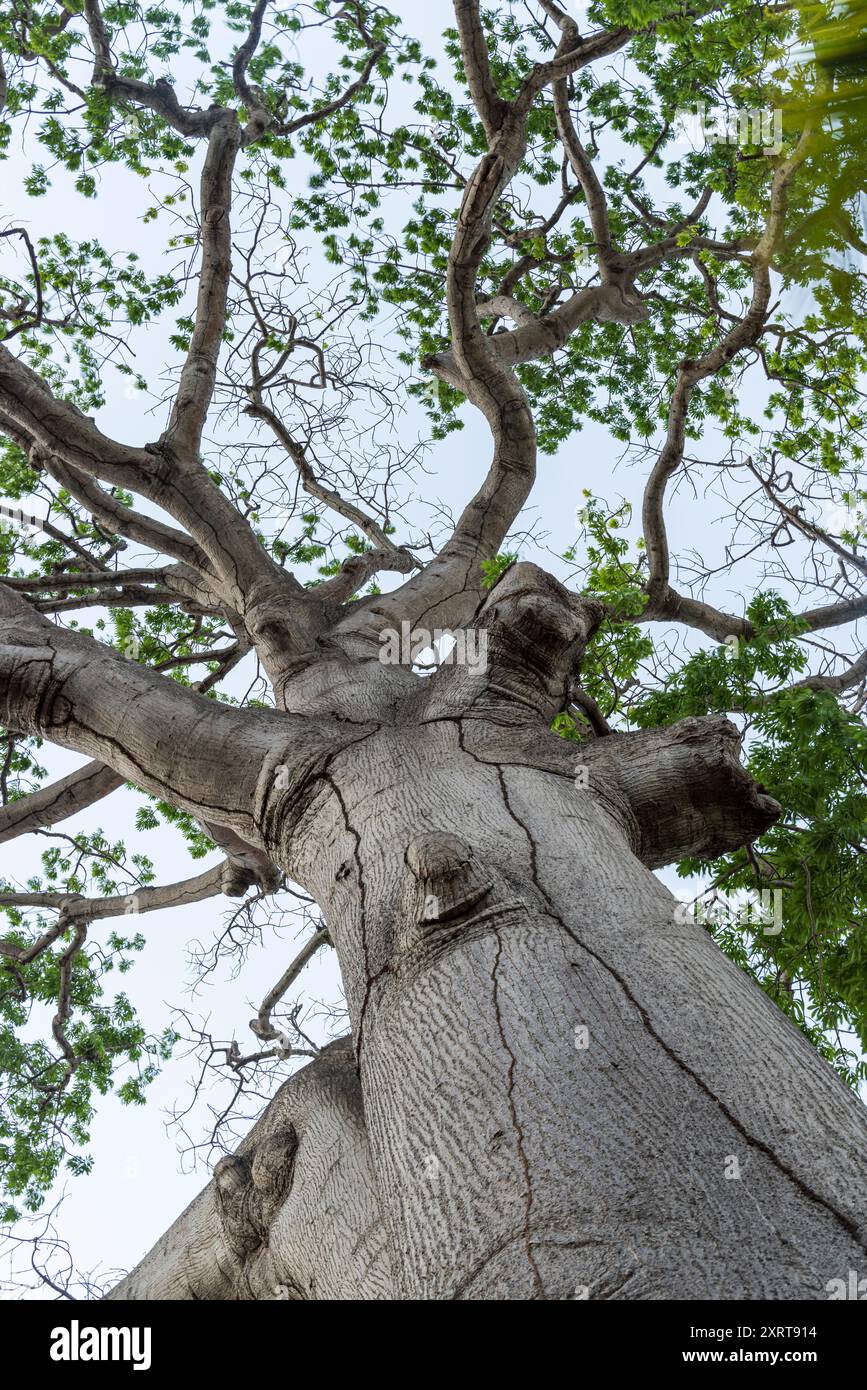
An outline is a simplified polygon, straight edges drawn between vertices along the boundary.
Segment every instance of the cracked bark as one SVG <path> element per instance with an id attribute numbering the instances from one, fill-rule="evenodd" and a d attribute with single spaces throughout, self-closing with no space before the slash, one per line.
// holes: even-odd
<path id="1" fill-rule="evenodd" d="M 344 1206 L 321 1207 L 293 1148 L 293 1183 L 267 1195 L 243 1162 L 225 1167 L 239 1213 L 226 1235 L 212 1189 L 149 1258 L 149 1272 L 116 1296 L 178 1297 L 182 1269 L 195 1271 L 186 1296 L 253 1297 L 350 1297 L 326 1252 L 343 1248 L 330 1231 L 334 1211 L 361 1206 L 350 1248 L 377 1227 L 392 1275 L 364 1273 L 366 1296 L 420 1299 L 562 1299 L 587 1286 L 591 1298 L 822 1298 L 828 1281 L 864 1260 L 867 1126 L 862 1108 L 804 1039 L 696 924 L 677 920 L 674 901 L 646 865 L 749 841 L 778 811 L 739 767 L 736 733 L 718 717 L 570 746 L 550 733 L 550 719 L 565 699 L 600 610 L 529 565 L 516 565 L 488 595 L 474 622 L 487 639 L 487 671 L 445 665 L 431 679 L 396 684 L 370 724 L 332 718 L 333 690 L 308 700 L 308 716 L 236 710 L 207 701 L 81 636 L 58 631 L 14 593 L 3 593 L 4 719 L 89 754 L 199 815 L 226 824 L 312 894 L 326 915 L 347 991 L 377 1215 L 357 1191 L 358 1143 L 353 1137 Z M 284 1256 L 279 1236 L 303 1196 L 305 1238 Z M 315 1172 L 328 1158 L 312 1127 L 307 1154 Z M 259 1176 L 290 1147 L 269 1146 Z M 574 784 L 576 760 L 588 766 L 587 786 Z M 740 1181 L 725 1179 L 732 1156 L 741 1164 Z"/>
<path id="2" fill-rule="evenodd" d="M 561 1298 L 586 1285 L 592 1298 L 821 1298 L 829 1277 L 863 1259 L 865 1231 L 864 1110 L 768 999 L 724 957 L 700 926 L 678 922 L 673 899 L 645 865 L 687 853 L 708 853 L 755 836 L 779 811 L 738 767 L 736 731 L 716 717 L 638 735 L 613 735 L 577 751 L 549 734 L 546 726 L 597 613 L 528 566 L 516 566 L 492 592 L 477 620 L 490 637 L 486 677 L 443 667 L 406 708 L 406 715 L 334 756 L 291 841 L 271 850 L 323 905 L 343 973 L 354 1031 L 372 1154 L 401 1298 Z M 571 774 L 579 754 L 590 766 L 589 786 L 576 788 Z M 741 1164 L 741 1181 L 726 1180 L 726 1164 L 733 1155 Z M 578 1049 L 575 1028 L 589 1029 L 589 1046 Z"/>

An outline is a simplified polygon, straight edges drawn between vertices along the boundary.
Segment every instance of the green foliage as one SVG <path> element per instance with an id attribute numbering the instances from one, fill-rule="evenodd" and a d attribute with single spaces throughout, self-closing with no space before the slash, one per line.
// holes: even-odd
<path id="1" fill-rule="evenodd" d="M 510 566 L 517 561 L 518 555 L 514 552 L 502 552 L 493 558 L 482 562 L 483 584 L 484 589 L 491 589 Z"/>
<path id="2" fill-rule="evenodd" d="M 637 543 L 635 557 L 629 558 L 632 547 L 625 534 L 631 520 L 631 507 L 626 501 L 613 510 L 584 489 L 585 503 L 576 517 L 582 529 L 582 590 L 602 601 L 606 609 L 606 615 L 587 647 L 582 664 L 582 686 L 596 700 L 606 717 L 624 712 L 623 697 L 636 681 L 640 663 L 653 652 L 653 644 L 645 631 L 630 619 L 642 612 L 647 600 L 642 587 L 643 542 Z M 565 559 L 574 563 L 578 558 L 578 547 L 574 546 L 565 553 Z"/>
<path id="3" fill-rule="evenodd" d="M 718 932 L 720 944 L 750 972 L 852 1086 L 867 1080 L 867 1064 L 862 1055 L 867 1049 L 867 729 L 862 721 L 843 710 L 830 692 L 796 689 L 777 692 L 755 717 L 747 760 L 749 771 L 782 806 L 781 817 L 747 854 L 743 849 L 712 863 L 710 871 L 730 889 L 766 890 L 769 883 L 780 886 L 784 928 L 776 935 L 738 925 Z M 688 863 L 680 867 L 686 872 L 699 867 Z M 854 1031 L 857 1047 L 845 1034 Z"/>
<path id="4" fill-rule="evenodd" d="M 143 831 L 158 828 L 161 823 L 173 825 L 181 834 L 194 861 L 203 858 L 216 847 L 189 813 L 155 797 L 149 797 L 152 806 L 140 807 L 136 814 L 136 828 Z"/>
<path id="5" fill-rule="evenodd" d="M 141 933 L 130 937 L 111 930 L 102 944 L 74 952 L 67 994 L 72 1018 L 60 1026 L 74 1062 L 40 1036 L 45 1018 L 57 1017 L 62 965 L 71 948 L 73 929 L 66 928 L 49 948 L 28 962 L 4 960 L 0 972 L 0 1184 L 8 1199 L 3 1218 L 7 1222 L 17 1217 L 16 1202 L 30 1212 L 37 1209 L 63 1166 L 74 1176 L 89 1172 L 93 1162 L 86 1152 L 97 1099 L 114 1090 L 124 1104 L 144 1104 L 146 1089 L 170 1055 L 176 1039 L 169 1029 L 153 1037 L 141 1023 L 126 993 L 111 987 L 113 973 L 127 974 L 145 943 Z M 39 915 L 31 922 L 19 910 L 6 907 L 8 929 L 3 932 L 5 943 L 25 949 L 54 925 Z M 76 891 L 76 876 L 55 860 L 46 865 L 46 888 L 64 871 L 68 891 Z M 109 875 L 101 880 L 105 893 L 113 889 Z"/>
<path id="6" fill-rule="evenodd" d="M 796 636 L 805 627 L 777 594 L 767 591 L 754 596 L 747 610 L 747 617 L 755 632 L 749 640 L 732 638 L 726 644 L 696 653 L 666 680 L 662 688 L 651 693 L 629 712 L 639 727 L 671 723 L 683 717 L 713 713 L 761 710 L 768 694 L 789 684 L 794 676 L 806 668 L 806 655 Z"/>
<path id="7" fill-rule="evenodd" d="M 169 1029 L 153 1036 L 140 1020 L 128 996 L 115 985 L 114 976 L 127 975 L 146 942 L 142 933 L 92 932 L 84 943 L 75 941 L 73 928 L 47 918 L 39 908 L 2 906 L 4 945 L 25 952 L 49 933 L 48 947 L 30 960 L 5 954 L 0 960 L 0 1189 L 8 1198 L 5 1220 L 15 1219 L 15 1203 L 34 1211 L 63 1168 L 74 1176 L 90 1172 L 91 1161 L 86 1152 L 98 1097 L 114 1090 L 124 1103 L 144 1103 L 146 1089 L 170 1056 L 175 1039 Z M 101 830 L 68 834 L 61 831 L 48 832 L 49 844 L 41 855 L 41 872 L 27 880 L 24 892 L 109 897 L 154 882 L 152 861 L 142 852 L 128 853 L 123 841 L 108 839 Z M 41 741 L 5 736 L 0 743 L 6 799 L 12 802 L 26 795 L 47 777 L 37 758 Z M 71 973 L 66 988 L 68 1018 L 60 1017 L 61 972 L 66 962 Z M 11 891 L 13 886 L 0 880 L 0 891 Z"/>

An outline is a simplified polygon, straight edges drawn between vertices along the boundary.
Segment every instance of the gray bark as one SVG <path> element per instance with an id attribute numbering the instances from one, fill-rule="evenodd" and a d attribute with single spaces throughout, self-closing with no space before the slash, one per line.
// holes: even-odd
<path id="1" fill-rule="evenodd" d="M 107 1297 L 116 1300 L 161 1300 L 376 1299 L 390 1296 L 391 1280 L 386 1234 L 381 1218 L 364 1125 L 361 1096 L 350 1039 L 342 1039 L 323 1050 L 318 1059 L 286 1082 L 235 1154 L 220 1160 L 211 1181 L 141 1262 Z"/>
<path id="2" fill-rule="evenodd" d="M 493 591 L 478 620 L 490 643 L 486 677 L 444 667 L 391 715 L 336 752 L 260 827 L 267 851 L 322 906 L 338 956 L 349 1003 L 370 1167 L 393 1275 L 372 1295 L 419 1299 L 544 1299 L 823 1298 L 828 1281 L 863 1263 L 867 1233 L 867 1120 L 862 1106 L 769 999 L 723 955 L 699 924 L 677 920 L 674 900 L 647 867 L 686 853 L 712 854 L 757 835 L 779 812 L 738 766 L 736 733 L 722 719 L 690 720 L 672 730 L 599 738 L 584 751 L 548 733 L 558 685 L 599 614 L 530 566 L 516 566 Z M 213 1225 L 213 1186 L 116 1295 L 176 1296 L 178 1260 L 190 1226 Z M 299 1296 L 345 1297 L 292 1272 L 277 1234 L 277 1252 L 255 1258 L 269 1273 L 245 1294 L 260 1297 L 274 1267 Z M 310 1241 L 329 1242 L 334 1205 L 313 1210 Z M 369 1205 L 340 1207 L 360 1242 L 370 1227 Z M 290 1216 L 267 1214 L 255 1230 L 284 1231 Z M 221 1236 L 211 1260 L 226 1278 Z M 346 1149 L 358 1165 L 361 1141 L 354 1133 Z M 587 785 L 575 785 L 575 762 L 587 767 Z M 220 1296 L 237 1296 L 235 1273 Z"/>

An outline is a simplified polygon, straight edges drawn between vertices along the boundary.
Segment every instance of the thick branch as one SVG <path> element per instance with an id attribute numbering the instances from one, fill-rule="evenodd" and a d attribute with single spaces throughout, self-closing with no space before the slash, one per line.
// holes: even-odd
<path id="1" fill-rule="evenodd" d="M 451 620 L 466 621 L 479 599 L 482 561 L 494 555 L 524 503 L 535 479 L 536 442 L 533 418 L 522 386 L 492 351 L 480 323 L 476 299 L 476 277 L 488 243 L 495 204 L 519 167 L 526 145 L 526 113 L 516 114 L 508 104 L 494 105 L 486 63 L 479 48 L 481 34 L 477 4 L 455 0 L 464 61 L 483 105 L 480 115 L 490 123 L 496 111 L 498 123 L 489 130 L 490 148 L 466 185 L 449 256 L 447 276 L 448 309 L 453 343 L 452 351 L 461 388 L 485 416 L 493 435 L 493 457 L 485 482 L 463 512 L 449 541 L 424 571 L 371 609 L 346 619 L 345 628 L 355 631 L 381 627 L 383 617 L 410 616 L 434 622 L 441 618 L 440 604 L 447 604 Z"/>
<path id="2" fill-rule="evenodd" d="M 194 328 L 169 422 L 161 441 L 183 460 L 197 458 L 204 425 L 213 395 L 220 349 L 226 324 L 227 294 L 231 271 L 231 244 L 230 211 L 232 199 L 232 177 L 236 155 L 241 143 L 241 128 L 234 114 L 225 116 L 211 131 L 200 184 L 201 261 Z"/>
<path id="3" fill-rule="evenodd" d="M 509 109 L 508 103 L 497 94 L 490 69 L 487 45 L 481 21 L 479 0 L 454 0 L 455 17 L 460 39 L 463 64 L 472 99 L 481 120 L 490 144 L 496 136 Z"/>
<path id="4" fill-rule="evenodd" d="M 95 898 L 52 892 L 0 892 L 0 906 L 13 906 L 25 908 L 41 907 L 59 911 L 66 923 L 99 921 L 123 915 L 144 913 L 196 903 L 222 894 L 226 864 L 220 864 L 200 874 L 171 884 L 137 888 L 132 893 Z M 0 953 L 16 961 L 32 958 L 32 948 L 19 948 L 0 942 Z"/>
<path id="5" fill-rule="evenodd" d="M 53 825 L 89 807 L 123 785 L 124 778 L 100 762 L 90 762 L 85 766 L 44 788 L 9 803 L 0 809 L 0 844 L 23 834 Z"/>
<path id="6" fill-rule="evenodd" d="M 0 808 L 0 843 L 57 823 L 91 806 L 124 784 L 124 778 L 100 762 L 93 762 L 51 785 Z M 229 896 L 238 896 L 255 882 L 266 892 L 274 891 L 281 880 L 281 873 L 262 851 L 245 842 L 231 828 L 212 822 L 202 822 L 206 833 L 228 856 L 217 873 L 218 890 Z M 167 901 L 156 906 L 173 905 Z M 182 901 L 198 901 L 196 897 Z"/>
<path id="7" fill-rule="evenodd" d="M 710 859 L 755 839 L 777 819 L 781 809 L 739 764 L 740 737 L 735 727 L 723 717 L 688 718 L 668 727 L 625 733 L 615 733 L 582 746 L 576 761 L 588 767 L 587 784 L 593 790 L 597 778 L 622 792 L 638 830 L 637 855 L 652 869 L 689 857 Z"/>
<path id="8" fill-rule="evenodd" d="M 108 1296 L 109 1300 L 329 1300 L 388 1299 L 392 1293 L 385 1232 L 381 1219 L 365 1129 L 361 1093 L 350 1039 L 344 1038 L 323 1049 L 315 1061 L 292 1076 L 281 1088 L 235 1154 L 219 1160 L 211 1182 L 135 1268 Z"/>
<path id="9" fill-rule="evenodd" d="M 264 893 L 273 893 L 282 883 L 282 873 L 262 850 L 246 842 L 228 826 L 211 821 L 203 821 L 202 826 L 208 836 L 228 856 L 222 877 L 222 892 L 231 897 L 242 896 L 247 889 L 255 883 Z"/>
<path id="10" fill-rule="evenodd" d="M 826 690 L 837 694 L 867 680 L 867 650 L 858 657 L 858 658 L 842 671 L 835 675 L 813 675 L 796 682 L 793 688 L 798 689 L 803 688 L 817 691 Z"/>
<path id="11" fill-rule="evenodd" d="M 8 588 L 30 595 L 52 592 L 64 592 L 75 589 L 108 588 L 130 584 L 137 585 L 165 580 L 170 571 L 159 567 L 125 570 L 108 570 L 74 571 L 17 578 L 4 578 L 3 582 Z"/>
<path id="12" fill-rule="evenodd" d="M 425 718 L 491 719 L 499 729 L 506 724 L 531 724 L 546 727 L 567 702 L 571 675 L 603 614 L 602 604 L 569 592 L 557 580 L 531 563 L 519 563 L 510 567 L 490 592 L 466 636 L 478 644 L 478 661 L 462 660 L 453 665 L 443 664 L 426 684 Z"/>
<path id="13" fill-rule="evenodd" d="M 330 603 L 341 604 L 347 601 L 379 572 L 395 572 L 408 573 L 414 566 L 413 557 L 406 551 L 392 547 L 388 550 L 372 549 L 360 555 L 353 555 L 344 560 L 338 573 L 318 586 L 318 597 Z"/>
<path id="14" fill-rule="evenodd" d="M 232 65 L 232 76 L 235 93 L 251 112 L 260 107 L 261 103 L 256 92 L 247 83 L 247 70 L 250 61 L 257 49 L 261 39 L 262 25 L 270 0 L 258 0 L 250 17 L 250 26 L 247 37 L 237 50 Z"/>
<path id="15" fill-rule="evenodd" d="M 359 733 L 296 716 L 234 709 L 194 693 L 85 636 L 56 628 L 15 594 L 0 585 L 0 721 L 8 727 L 41 736 L 106 763 L 126 779 L 205 820 L 232 827 L 247 844 L 265 848 L 261 826 L 279 806 L 284 816 L 312 766 Z"/>
<path id="16" fill-rule="evenodd" d="M 208 575 L 212 573 L 206 555 L 189 535 L 152 517 L 147 517 L 119 502 L 104 491 L 96 480 L 80 469 L 65 465 L 57 455 L 49 455 L 43 460 L 46 471 L 82 505 L 100 525 L 111 533 L 121 535 L 157 552 L 171 556 L 183 563 L 191 566 L 201 574 Z"/>
<path id="17" fill-rule="evenodd" d="M 828 628 L 843 626 L 867 614 L 867 593 L 857 598 L 841 601 L 835 604 L 818 606 L 804 611 L 798 615 L 809 631 L 820 631 Z"/>
<path id="18" fill-rule="evenodd" d="M 182 108 L 170 83 L 162 79 L 152 86 L 140 80 L 118 74 L 112 58 L 107 31 L 98 0 L 85 0 L 84 9 L 94 54 L 93 84 L 104 88 L 111 98 L 129 102 L 152 110 L 184 136 L 206 136 L 223 113 L 220 108 L 186 110 Z"/>
<path id="19" fill-rule="evenodd" d="M 45 382 L 0 344 L 0 404 L 20 432 L 35 445 L 36 463 L 42 461 L 60 476 L 55 459 L 83 474 L 101 478 L 147 497 L 184 525 L 204 553 L 210 571 L 219 578 L 222 602 L 243 615 L 255 641 L 263 627 L 283 625 L 284 636 L 289 642 L 306 594 L 301 585 L 272 560 L 245 519 L 214 484 L 198 459 L 181 460 L 161 445 L 138 450 L 109 439 L 71 404 L 53 397 Z M 173 538 L 162 533 L 168 553 Z M 91 493 L 91 506 L 105 505 Z M 81 494 L 81 478 L 72 478 Z M 155 526 L 148 518 L 147 528 L 153 531 Z M 122 520 L 129 527 L 129 514 Z"/>
<path id="20" fill-rule="evenodd" d="M 583 39 L 579 38 L 576 31 L 566 27 L 562 33 L 562 39 L 554 59 L 538 64 L 528 77 L 515 104 L 518 109 L 529 110 L 534 98 L 545 86 L 561 81 L 598 59 L 612 55 L 624 47 L 635 32 L 624 25 L 609 31 L 599 31 Z"/>
<path id="21" fill-rule="evenodd" d="M 720 642 L 732 635 L 748 640 L 756 634 L 752 625 L 745 617 L 725 613 L 706 602 L 682 595 L 669 585 L 656 589 L 643 611 L 632 620 L 641 623 L 649 621 L 667 621 L 678 622 L 702 632 Z M 867 595 L 858 598 L 812 608 L 795 615 L 808 631 L 817 631 L 845 625 L 867 615 Z"/>
<path id="22" fill-rule="evenodd" d="M 613 322 L 627 324 L 643 321 L 649 314 L 649 307 L 630 288 L 631 276 L 625 273 L 609 283 L 590 286 L 578 291 L 560 306 L 542 317 L 531 316 L 531 320 L 512 330 L 496 334 L 487 340 L 489 351 L 504 366 L 512 367 L 550 355 L 565 345 L 579 326 L 586 322 Z M 465 390 L 452 348 L 424 359 L 423 365 L 458 390 Z"/>
<path id="23" fill-rule="evenodd" d="M 604 278 L 609 267 L 614 265 L 606 196 L 590 159 L 579 138 L 573 122 L 569 104 L 568 85 L 565 78 L 560 78 L 552 84 L 552 96 L 558 131 L 569 161 L 583 191 L 595 243 L 600 269 Z M 564 42 L 572 50 L 580 44 L 578 26 L 558 5 L 547 11 L 558 22 Z"/>

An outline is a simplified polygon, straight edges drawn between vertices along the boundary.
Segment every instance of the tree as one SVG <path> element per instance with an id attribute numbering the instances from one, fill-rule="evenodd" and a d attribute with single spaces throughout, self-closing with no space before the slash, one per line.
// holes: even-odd
<path id="1" fill-rule="evenodd" d="M 284 1082 L 246 1140 L 113 1297 L 326 1298 L 822 1298 L 866 1253 L 864 1069 L 845 1029 L 867 1044 L 864 931 L 865 654 L 853 625 L 865 612 L 861 462 L 865 422 L 861 124 L 850 63 L 839 103 L 833 5 L 593 0 L 585 30 L 559 0 L 481 7 L 455 0 L 446 78 L 384 8 L 365 1 L 166 6 L 16 3 L 0 22 L 6 145 L 20 128 L 92 198 L 112 176 L 142 194 L 144 221 L 183 269 L 116 257 L 97 241 L 6 227 L 0 390 L 7 528 L 2 586 L 3 838 L 53 825 L 128 782 L 146 796 L 141 828 L 172 820 L 197 852 L 218 844 L 225 864 L 181 884 L 153 888 L 143 854 L 135 909 L 300 884 L 324 918 L 254 1019 L 254 1061 L 298 1052 L 275 1013 L 312 950 L 336 950 L 352 1031 Z M 94 1097 L 115 1083 L 135 1102 L 174 1042 L 150 1037 L 123 994 L 104 1004 L 104 972 L 127 967 L 145 935 L 97 934 L 127 903 L 116 891 L 125 849 L 95 836 L 46 855 L 44 880 L 4 893 L 4 1093 L 0 1153 L 9 1197 L 35 1208 L 64 1160 L 81 1171 Z M 552 574 L 518 557 L 539 448 L 582 462 L 574 437 L 588 424 L 642 468 L 641 537 L 635 540 L 631 504 L 585 493 L 577 539 Z M 409 495 L 420 453 L 394 408 L 398 389 L 424 408 L 435 443 L 478 413 L 489 429 L 491 464 L 455 521 L 443 507 L 427 534 Z M 108 436 L 95 421 L 119 373 L 146 390 L 127 348 L 175 311 L 158 438 L 143 445 Z M 670 549 L 686 484 L 732 518 L 720 563 Z M 686 913 L 652 870 L 707 871 L 724 913 Z M 44 739 L 92 760 L 48 787 L 36 756 Z M 743 909 L 748 889 L 784 895 L 784 925 Z M 229 677 L 254 654 L 268 683 L 242 692 Z M 720 106 L 729 116 L 690 147 L 683 128 Z M 53 1002 L 52 1043 L 32 1040 L 33 1007 Z M 301 67 L 313 44 L 330 45 L 322 82 Z M 38 198 L 53 172 L 35 162 L 24 183 Z"/>

